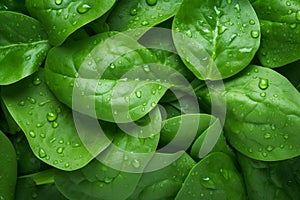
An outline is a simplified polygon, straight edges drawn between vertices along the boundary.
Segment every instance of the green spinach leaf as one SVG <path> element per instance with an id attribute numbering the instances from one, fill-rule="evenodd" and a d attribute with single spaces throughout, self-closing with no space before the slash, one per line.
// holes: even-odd
<path id="1" fill-rule="evenodd" d="M 210 154 L 203 159 L 194 166 L 191 170 L 189 174 L 184 182 L 182 187 L 176 197 L 175 200 L 186 199 L 195 200 L 200 198 L 207 199 L 225 199 L 246 199 L 246 194 L 242 177 L 236 167 L 232 158 L 225 154 L 220 152 L 215 152 Z"/>
<path id="2" fill-rule="evenodd" d="M 26 6 L 30 14 L 37 19 L 44 25 L 49 36 L 49 41 L 52 45 L 57 46 L 62 44 L 69 35 L 81 27 L 90 22 L 100 17 L 106 13 L 114 4 L 115 0 L 104 1 L 104 0 L 99 1 L 87 0 L 74 1 L 68 0 L 26 0 Z"/>
<path id="3" fill-rule="evenodd" d="M 239 72 L 250 63 L 259 47 L 260 41 L 260 29 L 258 20 L 256 14 L 248 0 L 223 0 L 213 1 L 207 0 L 203 1 L 193 0 L 184 0 L 178 12 L 175 16 L 173 23 L 173 33 L 175 45 L 179 54 L 189 69 L 201 80 L 208 79 L 213 80 L 225 78 L 229 77 Z"/>
<path id="4" fill-rule="evenodd" d="M 74 123 L 71 110 L 58 101 L 49 90 L 45 83 L 43 69 L 40 69 L 37 73 L 19 82 L 2 88 L 2 98 L 8 110 L 17 123 L 24 132 L 32 150 L 37 157 L 48 164 L 63 170 L 74 170 L 83 167 L 110 144 L 110 141 L 104 137 L 99 136 L 98 132 L 86 123 L 85 130 L 89 135 L 88 140 L 78 133 Z M 90 144 L 88 150 L 85 145 L 86 143 Z"/>
<path id="5" fill-rule="evenodd" d="M 293 62 L 300 59 L 299 53 L 300 43 L 300 25 L 300 12 L 299 14 L 300 6 L 300 2 L 296 0 L 286 1 L 274 0 L 252 0 L 251 2 L 258 16 L 261 26 L 261 44 L 260 48 L 258 52 L 258 57 L 263 66 L 272 67 L 270 68 L 280 67 Z"/>
<path id="6" fill-rule="evenodd" d="M 7 85 L 16 82 L 29 75 L 35 72 L 42 63 L 45 58 L 50 46 L 48 43 L 47 36 L 42 26 L 39 22 L 32 18 L 23 14 L 7 11 L 0 11 L 0 61 L 1 68 L 0 69 L 0 85 Z"/>
<path id="7" fill-rule="evenodd" d="M 231 145 L 240 152 L 254 159 L 269 161 L 274 161 L 288 159 L 300 155 L 300 150 L 298 141 L 300 138 L 298 131 L 300 128 L 300 94 L 292 84 L 284 77 L 272 69 L 252 65 L 234 77 L 225 81 L 225 93 L 220 86 L 220 82 L 211 86 L 212 92 L 208 95 L 208 91 L 204 89 L 200 89 L 197 93 L 202 100 L 206 102 L 210 102 L 210 97 L 214 96 L 217 100 L 213 106 L 216 108 L 220 107 L 219 103 L 226 99 L 227 105 L 227 114 L 224 128 L 226 137 Z"/>

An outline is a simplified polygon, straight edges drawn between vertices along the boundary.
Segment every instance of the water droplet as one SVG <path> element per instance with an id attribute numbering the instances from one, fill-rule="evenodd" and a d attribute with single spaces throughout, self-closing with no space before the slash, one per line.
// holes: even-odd
<path id="1" fill-rule="evenodd" d="M 291 4 L 288 0 L 286 3 L 287 6 L 290 6 Z"/>
<path id="2" fill-rule="evenodd" d="M 69 163 L 65 163 L 64 167 L 67 168 L 71 165 Z"/>
<path id="3" fill-rule="evenodd" d="M 29 56 L 26 56 L 25 59 L 27 61 L 31 59 L 31 58 L 30 54 Z"/>
<path id="4" fill-rule="evenodd" d="M 135 93 L 137 98 L 141 98 L 142 94 L 142 92 L 140 91 L 136 91 Z"/>
<path id="5" fill-rule="evenodd" d="M 259 31 L 254 30 L 252 31 L 251 32 L 251 37 L 254 38 L 258 38 L 259 36 Z"/>
<path id="6" fill-rule="evenodd" d="M 267 95 L 265 94 L 267 93 L 264 92 L 260 93 L 261 98 L 262 97 L 265 97 Z"/>
<path id="7" fill-rule="evenodd" d="M 45 149 L 40 148 L 39 151 L 39 157 L 41 158 L 45 158 L 47 155 L 45 151 L 43 150 Z"/>
<path id="8" fill-rule="evenodd" d="M 286 139 L 290 138 L 289 137 L 289 135 L 288 134 L 284 134 L 283 138 Z"/>
<path id="9" fill-rule="evenodd" d="M 60 154 L 62 154 L 64 149 L 62 148 L 64 147 L 58 147 L 57 149 L 57 153 Z"/>
<path id="10" fill-rule="evenodd" d="M 34 199 L 38 197 L 38 194 L 36 192 L 32 192 L 31 197 Z"/>
<path id="11" fill-rule="evenodd" d="M 240 12 L 241 11 L 240 6 L 238 3 L 234 6 L 234 9 L 237 11 L 235 12 Z"/>
<path id="12" fill-rule="evenodd" d="M 64 139 L 60 139 L 58 142 L 59 144 L 63 144 L 64 143 Z"/>
<path id="13" fill-rule="evenodd" d="M 153 6 L 157 4 L 157 0 L 146 0 L 146 2 L 149 6 Z"/>
<path id="14" fill-rule="evenodd" d="M 267 157 L 268 154 L 265 152 L 262 153 L 263 157 Z"/>
<path id="15" fill-rule="evenodd" d="M 50 122 L 52 122 L 56 120 L 57 118 L 57 114 L 52 112 L 48 112 L 47 115 L 47 120 Z"/>
<path id="16" fill-rule="evenodd" d="M 187 30 L 186 33 L 187 37 L 192 38 L 192 34 L 191 30 Z"/>
<path id="17" fill-rule="evenodd" d="M 296 22 L 295 24 L 290 24 L 290 28 L 295 29 L 297 26 Z"/>
<path id="18" fill-rule="evenodd" d="M 227 2 L 230 6 L 232 4 L 232 0 L 227 0 Z"/>
<path id="19" fill-rule="evenodd" d="M 27 97 L 27 99 L 30 103 L 35 104 L 36 102 L 36 100 L 35 99 L 31 97 Z"/>
<path id="20" fill-rule="evenodd" d="M 296 12 L 296 19 L 300 21 L 300 10 Z"/>
<path id="21" fill-rule="evenodd" d="M 266 149 L 266 150 L 270 152 L 275 148 L 273 146 L 269 145 L 268 145 Z"/>
<path id="22" fill-rule="evenodd" d="M 113 180 L 113 178 L 107 177 L 104 179 L 104 182 L 108 184 L 112 182 Z"/>
<path id="23" fill-rule="evenodd" d="M 133 159 L 131 163 L 134 168 L 139 168 L 140 166 L 140 161 L 139 161 L 136 159 L 134 159 L 134 161 Z"/>
<path id="24" fill-rule="evenodd" d="M 251 149 L 250 147 L 248 150 L 249 153 L 252 153 L 253 151 L 252 147 Z"/>
<path id="25" fill-rule="evenodd" d="M 40 136 L 41 138 L 45 138 L 46 137 L 45 133 L 41 133 Z"/>
<path id="26" fill-rule="evenodd" d="M 82 4 L 77 7 L 77 12 L 81 14 L 83 14 L 89 11 L 91 8 L 88 4 Z"/>
<path id="27" fill-rule="evenodd" d="M 150 68 L 149 65 L 144 65 L 143 68 L 145 72 L 150 72 Z"/>
<path id="28" fill-rule="evenodd" d="M 205 177 L 201 179 L 200 180 L 201 184 L 206 188 L 211 189 L 216 189 L 215 183 L 213 182 L 214 181 L 209 178 L 210 177 Z"/>
<path id="29" fill-rule="evenodd" d="M 265 133 L 264 136 L 265 139 L 270 139 L 271 138 L 271 134 L 269 133 Z"/>
<path id="30" fill-rule="evenodd" d="M 255 23 L 255 21 L 251 19 L 249 22 L 250 25 L 254 25 Z"/>
<path id="31" fill-rule="evenodd" d="M 228 28 L 225 26 L 219 26 L 218 29 L 218 34 L 221 34 L 225 32 Z"/>
<path id="32" fill-rule="evenodd" d="M 17 104 L 20 106 L 24 106 L 25 104 L 26 103 L 22 100 Z"/>
<path id="33" fill-rule="evenodd" d="M 137 10 L 134 8 L 130 10 L 130 14 L 131 16 L 135 16 L 137 14 Z"/>
<path id="34" fill-rule="evenodd" d="M 220 169 L 220 172 L 225 179 L 228 180 L 229 176 L 229 174 L 227 170 L 225 169 Z"/>
<path id="35" fill-rule="evenodd" d="M 40 85 L 41 83 L 41 79 L 38 77 L 37 77 L 33 80 L 32 84 L 36 86 Z"/>
<path id="36" fill-rule="evenodd" d="M 141 22 L 141 25 L 145 26 L 149 24 L 149 22 L 145 20 Z"/>
<path id="37" fill-rule="evenodd" d="M 57 5 L 61 5 L 62 4 L 62 0 L 55 0 L 55 4 Z"/>
<path id="38" fill-rule="evenodd" d="M 263 90 L 267 89 L 269 85 L 268 80 L 269 79 L 261 78 L 259 80 L 259 85 L 258 83 L 259 88 Z"/>
<path id="39" fill-rule="evenodd" d="M 31 130 L 30 132 L 29 130 L 29 133 L 30 137 L 35 138 L 36 136 L 35 132 Z"/>
<path id="40" fill-rule="evenodd" d="M 151 104 L 152 107 L 155 107 L 156 105 L 155 101 L 154 103 L 153 101 Z"/>
<path id="41" fill-rule="evenodd" d="M 59 123 L 55 121 L 52 123 L 52 128 L 57 128 L 59 125 Z"/>

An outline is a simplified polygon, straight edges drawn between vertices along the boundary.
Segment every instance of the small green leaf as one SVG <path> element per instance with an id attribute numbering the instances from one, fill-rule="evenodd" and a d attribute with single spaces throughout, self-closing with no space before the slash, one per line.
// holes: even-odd
<path id="1" fill-rule="evenodd" d="M 220 200 L 235 199 L 246 199 L 246 194 L 242 177 L 236 168 L 234 164 L 234 160 L 226 154 L 219 152 L 215 152 L 210 154 L 203 159 L 194 166 L 185 180 L 182 187 L 177 195 L 175 199 L 178 200 L 183 200 L 188 199 L 190 200 L 203 198 L 204 199 L 216 199 Z"/>
<path id="2" fill-rule="evenodd" d="M 0 69 L 0 85 L 7 85 L 18 81 L 25 77 L 30 75 L 35 72 L 42 63 L 43 62 L 50 47 L 48 43 L 47 36 L 41 24 L 41 23 L 30 17 L 22 14 L 8 11 L 0 11 L 0 61 L 1 68 Z"/>
<path id="3" fill-rule="evenodd" d="M 26 0 L 26 6 L 30 14 L 37 19 L 44 25 L 49 36 L 49 41 L 52 45 L 56 46 L 60 45 L 65 41 L 68 36 L 81 27 L 98 18 L 105 14 L 114 4 L 115 0 L 106 1 L 80 0 L 81 1 L 61 0 L 56 2 L 55 0 Z"/>
<path id="4" fill-rule="evenodd" d="M 43 69 L 40 69 L 37 73 L 17 83 L 8 86 L 2 87 L 2 98 L 9 112 L 20 127 L 24 132 L 32 150 L 37 157 L 48 164 L 60 169 L 69 171 L 83 167 L 110 144 L 110 141 L 104 136 L 99 136 L 98 134 L 99 130 L 97 130 L 88 123 L 85 123 L 85 134 L 89 132 L 89 138 L 87 139 L 79 135 L 78 129 L 75 129 L 79 126 L 74 123 L 71 110 L 57 100 L 49 90 L 45 83 Z M 89 146 L 84 146 L 89 143 Z"/>

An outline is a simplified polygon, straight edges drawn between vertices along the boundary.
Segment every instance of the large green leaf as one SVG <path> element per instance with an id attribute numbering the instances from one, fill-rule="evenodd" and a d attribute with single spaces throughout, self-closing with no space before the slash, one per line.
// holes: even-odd
<path id="1" fill-rule="evenodd" d="M 63 43 L 68 36 L 81 27 L 86 24 L 100 17 L 106 13 L 114 4 L 116 0 L 100 0 L 96 1 L 90 0 L 82 0 L 78 1 L 66 0 L 26 0 L 26 6 L 30 14 L 34 17 L 41 21 L 44 25 L 49 36 L 49 42 L 53 45 L 57 46 Z"/>
<path id="2" fill-rule="evenodd" d="M 201 80 L 208 79 L 213 80 L 225 78 L 229 77 L 237 73 L 247 66 L 253 58 L 260 44 L 260 29 L 258 20 L 256 14 L 248 0 L 221 0 L 213 1 L 207 0 L 203 1 L 193 0 L 184 0 L 178 12 L 175 16 L 172 26 L 175 45 L 179 54 L 189 69 Z"/>
<path id="3" fill-rule="evenodd" d="M 35 72 L 42 63 L 43 62 L 50 47 L 48 43 L 47 36 L 41 24 L 41 23 L 30 17 L 22 14 L 8 11 L 0 11 L 0 66 L 1 64 L 0 73 L 0 85 L 7 85 L 16 82 L 29 75 Z"/>
<path id="4" fill-rule="evenodd" d="M 161 65 L 157 60 L 154 54 L 127 36 L 111 32 L 107 32 L 90 38 L 54 48 L 49 53 L 45 65 L 45 69 L 47 84 L 59 100 L 63 102 L 70 107 L 80 112 L 99 119 L 114 122 L 128 122 L 137 120 L 144 116 L 155 107 L 168 88 L 174 86 L 187 87 L 188 82 L 182 82 L 183 76 L 171 67 Z"/>
<path id="5" fill-rule="evenodd" d="M 212 106 L 217 109 L 221 108 L 220 102 L 227 101 L 227 114 L 224 128 L 226 137 L 232 146 L 242 153 L 252 158 L 260 160 L 271 161 L 282 160 L 294 157 L 300 155 L 300 149 L 299 142 L 300 136 L 297 131 L 300 130 L 300 94 L 292 84 L 283 76 L 271 69 L 252 65 L 247 68 L 233 78 L 225 81 L 225 93 L 223 87 L 220 83 L 216 83 L 211 86 L 210 95 L 207 89 L 200 89 L 197 93 L 203 102 L 208 103 L 213 96 L 216 100 Z"/>
<path id="6" fill-rule="evenodd" d="M 87 123 L 85 125 L 85 134 L 89 134 L 89 138 L 85 138 L 83 135 L 79 135 L 74 123 L 71 110 L 65 106 L 55 98 L 45 83 L 43 69 L 40 69 L 37 73 L 17 83 L 8 86 L 2 87 L 2 98 L 10 113 L 20 127 L 24 132 L 32 150 L 37 157 L 48 164 L 63 170 L 74 170 L 83 167 L 110 144 L 110 142 L 105 136 L 97 134 L 99 131 L 94 127 Z M 84 146 L 89 143 L 88 147 Z"/>
<path id="7" fill-rule="evenodd" d="M 300 28 L 300 2 L 297 0 L 284 1 L 276 0 L 250 0 L 258 16 L 261 26 L 261 44 L 260 48 L 258 52 L 258 57 L 263 66 L 272 67 L 270 68 L 280 67 L 300 59 L 300 32 L 299 34 Z"/>

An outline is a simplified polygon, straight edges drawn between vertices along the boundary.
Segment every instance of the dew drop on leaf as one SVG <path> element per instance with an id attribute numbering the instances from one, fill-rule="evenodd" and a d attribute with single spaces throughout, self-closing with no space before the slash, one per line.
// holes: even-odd
<path id="1" fill-rule="evenodd" d="M 269 84 L 268 79 L 262 78 L 260 78 L 259 83 L 258 85 L 260 89 L 264 90 L 268 88 Z"/>
<path id="2" fill-rule="evenodd" d="M 134 161 L 133 159 L 131 163 L 134 168 L 139 168 L 140 166 L 140 161 L 136 159 L 134 159 Z"/>
<path id="3" fill-rule="evenodd" d="M 17 104 L 20 106 L 24 106 L 25 104 L 26 103 L 22 100 Z"/>
<path id="4" fill-rule="evenodd" d="M 258 38 L 259 36 L 259 31 L 254 30 L 252 31 L 251 32 L 251 37 L 254 38 Z"/>
<path id="5" fill-rule="evenodd" d="M 56 120 L 57 118 L 57 114 L 52 112 L 48 112 L 47 115 L 47 120 L 50 122 L 52 122 Z"/>
<path id="6" fill-rule="evenodd" d="M 41 83 L 41 79 L 38 77 L 37 77 L 33 80 L 32 84 L 36 86 L 40 85 Z"/>
<path id="7" fill-rule="evenodd" d="M 149 6 L 153 6 L 157 4 L 157 0 L 146 0 L 146 2 Z"/>
<path id="8" fill-rule="evenodd" d="M 141 25 L 145 26 L 149 24 L 149 22 L 145 20 L 141 22 Z"/>
<path id="9" fill-rule="evenodd" d="M 55 121 L 52 123 L 52 128 L 57 128 L 59 125 L 59 123 Z"/>
<path id="10" fill-rule="evenodd" d="M 137 14 L 137 10 L 134 8 L 130 10 L 130 14 L 131 16 L 135 16 Z"/>
<path id="11" fill-rule="evenodd" d="M 61 5 L 62 4 L 62 0 L 55 0 L 55 4 L 57 5 Z"/>
<path id="12" fill-rule="evenodd" d="M 64 149 L 62 148 L 64 147 L 58 147 L 57 149 L 57 153 L 60 154 L 62 154 Z"/>
<path id="13" fill-rule="evenodd" d="M 35 132 L 31 130 L 30 132 L 29 130 L 29 135 L 30 137 L 35 138 L 36 136 Z"/>
<path id="14" fill-rule="evenodd" d="M 214 181 L 208 177 L 205 177 L 200 179 L 200 183 L 206 188 L 211 189 L 216 189 L 216 187 Z"/>
<path id="15" fill-rule="evenodd" d="M 135 93 L 137 98 L 141 98 L 142 94 L 142 92 L 140 91 L 136 91 Z"/>
<path id="16" fill-rule="evenodd" d="M 88 4 L 82 4 L 77 7 L 77 12 L 81 14 L 87 13 L 91 8 Z"/>
<path id="17" fill-rule="evenodd" d="M 41 158 L 45 158 L 47 155 L 44 149 L 40 148 L 39 151 L 39 157 Z"/>
<path id="18" fill-rule="evenodd" d="M 300 21 L 300 10 L 296 12 L 296 18 L 299 22 Z"/>

